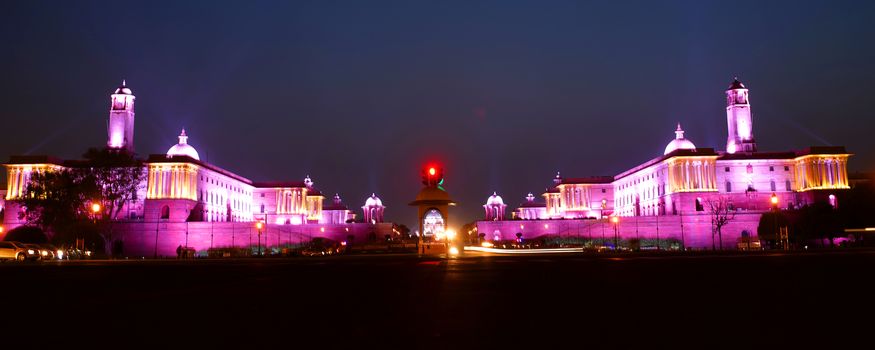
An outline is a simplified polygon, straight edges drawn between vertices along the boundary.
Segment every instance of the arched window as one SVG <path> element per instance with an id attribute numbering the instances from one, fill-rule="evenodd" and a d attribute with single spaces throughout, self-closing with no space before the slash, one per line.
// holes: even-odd
<path id="1" fill-rule="evenodd" d="M 771 191 L 775 192 L 776 190 L 776 184 L 774 180 L 770 180 L 770 183 Z"/>
<path id="2" fill-rule="evenodd" d="M 731 182 L 730 181 L 726 181 L 726 192 L 728 193 L 732 192 Z"/>
<path id="3" fill-rule="evenodd" d="M 170 213 L 170 209 L 168 205 L 166 205 L 162 207 L 160 215 L 160 219 L 169 219 Z"/>

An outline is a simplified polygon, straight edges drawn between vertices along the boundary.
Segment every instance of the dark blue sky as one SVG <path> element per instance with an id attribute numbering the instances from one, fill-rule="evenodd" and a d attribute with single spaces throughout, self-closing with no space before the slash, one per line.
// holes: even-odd
<path id="1" fill-rule="evenodd" d="M 350 206 L 359 207 L 367 195 L 377 191 L 387 206 L 387 219 L 414 225 L 416 212 L 406 205 L 419 190 L 419 167 L 434 159 L 446 164 L 446 188 L 462 204 L 451 214 L 454 226 L 481 216 L 481 206 L 491 191 L 498 191 L 512 208 L 529 192 L 542 192 L 557 170 L 568 176 L 613 175 L 661 154 L 679 121 L 698 147 L 725 148 L 726 126 L 723 92 L 735 74 L 751 89 L 754 131 L 761 150 L 791 150 L 813 145 L 845 145 L 852 153 L 851 170 L 875 169 L 875 117 L 871 104 L 875 90 L 875 6 L 872 2 L 812 1 L 668 1 L 394 2 L 366 1 L 259 2 L 181 1 L 5 1 L 0 4 L 0 111 L 5 129 L 0 144 L 0 159 L 15 154 L 51 154 L 67 158 L 76 158 L 89 146 L 104 145 L 110 93 L 124 77 L 137 96 L 136 147 L 140 154 L 165 153 L 184 126 L 202 158 L 254 180 L 299 180 L 309 174 L 325 193 L 339 192 Z"/>

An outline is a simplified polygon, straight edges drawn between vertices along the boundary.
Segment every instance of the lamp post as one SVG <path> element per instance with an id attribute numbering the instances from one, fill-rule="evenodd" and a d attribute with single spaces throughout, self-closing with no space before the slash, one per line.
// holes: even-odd
<path id="1" fill-rule="evenodd" d="M 661 250 L 660 249 L 660 245 L 659 226 L 659 217 L 663 203 L 662 202 L 658 202 L 657 208 L 656 219 L 656 231 L 657 247 L 657 251 Z"/>
<path id="2" fill-rule="evenodd" d="M 615 243 L 614 248 L 615 252 L 619 247 L 618 248 L 619 234 L 618 227 L 619 221 L 619 217 L 617 216 L 612 216 L 611 219 L 612 224 L 613 222 L 614 234 L 614 243 Z"/>
<path id="3" fill-rule="evenodd" d="M 786 249 L 786 246 L 784 244 L 784 239 L 783 235 L 778 233 L 778 225 L 777 220 L 779 199 L 775 193 L 773 193 L 770 198 L 771 207 L 773 212 L 774 232 L 780 243 L 783 249 Z"/>
<path id="4" fill-rule="evenodd" d="M 259 220 L 259 221 L 256 222 L 256 227 L 258 235 L 258 254 L 263 257 L 263 254 L 261 246 L 261 240 L 262 230 L 264 226 L 263 222 Z"/>
<path id="5" fill-rule="evenodd" d="M 685 242 L 684 227 L 683 222 L 683 218 L 682 211 L 679 211 L 680 222 L 681 236 L 681 246 L 682 244 L 681 250 L 684 251 L 686 250 Z"/>
<path id="6" fill-rule="evenodd" d="M 97 202 L 93 202 L 91 205 L 92 218 L 93 224 L 94 225 L 96 230 L 97 230 L 97 219 L 100 212 L 102 208 L 101 205 Z M 84 250 L 84 238 L 83 241 L 83 247 L 82 247 Z"/>

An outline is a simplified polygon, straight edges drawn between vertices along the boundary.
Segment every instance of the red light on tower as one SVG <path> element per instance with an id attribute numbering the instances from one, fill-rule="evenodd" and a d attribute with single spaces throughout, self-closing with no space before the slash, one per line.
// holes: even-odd
<path id="1" fill-rule="evenodd" d="M 443 178 L 443 171 L 441 167 L 432 163 L 433 164 L 429 164 L 422 168 L 422 176 L 423 184 L 427 186 L 439 186 Z"/>

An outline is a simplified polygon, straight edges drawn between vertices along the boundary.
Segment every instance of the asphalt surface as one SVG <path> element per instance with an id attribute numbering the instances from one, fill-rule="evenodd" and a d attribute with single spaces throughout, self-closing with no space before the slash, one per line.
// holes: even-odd
<path id="1" fill-rule="evenodd" d="M 318 343 L 320 349 L 346 343 L 360 349 L 378 344 L 388 348 L 456 348 L 541 347 L 546 343 L 563 343 L 567 345 L 629 347 L 634 345 L 712 348 L 736 343 L 745 347 L 785 347 L 792 344 L 837 346 L 836 341 L 866 341 L 871 345 L 875 251 L 834 251 L 785 254 L 661 255 L 629 255 L 581 254 L 502 256 L 477 254 L 451 259 L 405 255 L 278 259 L 122 261 L 77 261 L 0 264 L 3 334 L 19 337 L 28 334 L 40 341 L 79 341 L 97 348 L 168 347 L 259 347 L 273 344 L 293 348 L 305 343 Z"/>

